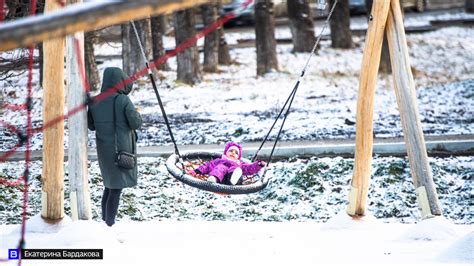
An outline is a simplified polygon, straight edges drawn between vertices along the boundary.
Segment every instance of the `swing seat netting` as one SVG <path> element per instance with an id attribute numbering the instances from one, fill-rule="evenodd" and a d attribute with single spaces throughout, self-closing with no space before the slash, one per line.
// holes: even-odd
<path id="1" fill-rule="evenodd" d="M 251 176 L 243 176 L 243 181 L 242 185 L 229 185 L 211 182 L 207 181 L 207 175 L 203 175 L 191 176 L 188 172 L 195 169 L 205 162 L 215 159 L 220 158 L 223 154 L 212 152 L 189 152 L 180 156 L 184 163 L 179 162 L 179 157 L 175 154 L 173 154 L 167 159 L 166 166 L 170 174 L 174 176 L 178 180 L 193 187 L 211 192 L 223 194 L 247 194 L 257 192 L 265 188 L 269 182 L 269 178 L 263 177 L 258 174 Z M 185 169 L 182 169 L 183 165 Z"/>

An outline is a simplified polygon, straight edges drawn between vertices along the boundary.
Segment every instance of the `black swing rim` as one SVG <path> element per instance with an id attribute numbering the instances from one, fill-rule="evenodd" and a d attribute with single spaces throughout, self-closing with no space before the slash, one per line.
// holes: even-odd
<path id="1" fill-rule="evenodd" d="M 170 174 L 178 180 L 187 185 L 203 190 L 216 193 L 230 194 L 234 195 L 239 194 L 248 194 L 257 192 L 263 189 L 268 185 L 269 179 L 265 177 L 265 174 L 261 179 L 254 183 L 243 185 L 227 185 L 216 183 L 214 183 L 199 179 L 185 173 L 176 165 L 180 157 L 176 154 L 173 154 L 167 159 L 166 166 Z M 215 159 L 221 157 L 222 154 L 214 152 L 191 152 L 180 155 L 183 160 L 196 159 L 198 158 L 203 159 Z"/>

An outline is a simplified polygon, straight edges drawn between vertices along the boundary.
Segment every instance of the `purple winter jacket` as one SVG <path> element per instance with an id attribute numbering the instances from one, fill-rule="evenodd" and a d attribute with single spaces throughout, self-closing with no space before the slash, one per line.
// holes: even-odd
<path id="1" fill-rule="evenodd" d="M 225 175 L 234 171 L 237 167 L 241 167 L 243 175 L 252 175 L 258 173 L 262 167 L 256 162 L 250 163 L 246 163 L 240 160 L 240 164 L 234 161 L 228 159 L 222 158 L 218 158 L 220 159 L 215 159 L 207 162 L 203 165 L 199 166 L 197 170 L 203 174 L 206 174 L 214 176 L 221 182 L 223 181 Z"/>
<path id="2" fill-rule="evenodd" d="M 223 181 L 225 175 L 234 171 L 239 166 L 242 170 L 242 175 L 253 175 L 257 173 L 261 170 L 262 166 L 259 165 L 259 162 L 248 163 L 241 161 L 242 147 L 238 143 L 232 142 L 228 142 L 225 147 L 224 154 L 221 158 L 212 160 L 205 163 L 197 168 L 200 173 L 215 176 L 219 181 L 219 183 Z M 239 150 L 239 163 L 228 159 L 225 155 L 228 150 L 231 146 L 236 146 Z"/>

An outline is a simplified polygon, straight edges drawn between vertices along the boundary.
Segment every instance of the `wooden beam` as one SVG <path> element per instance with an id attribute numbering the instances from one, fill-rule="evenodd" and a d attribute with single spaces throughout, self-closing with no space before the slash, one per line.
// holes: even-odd
<path id="1" fill-rule="evenodd" d="M 70 197 L 71 215 L 73 220 L 88 220 L 92 219 L 91 210 L 89 185 L 88 184 L 87 131 L 87 116 L 86 109 L 82 109 L 68 118 L 69 145 L 68 154 L 68 173 L 70 188 Z M 85 76 L 84 61 L 84 32 L 77 32 L 73 35 L 67 36 L 66 43 L 66 76 L 67 106 L 69 111 L 83 104 L 86 98 L 86 88 L 81 75 L 81 71 Z M 82 0 L 68 0 L 75 3 L 82 2 Z M 79 45 L 79 49 L 75 48 Z"/>
<path id="2" fill-rule="evenodd" d="M 201 4 L 212 2 L 212 0 L 138 0 L 134 1 L 112 1 L 108 2 L 76 4 L 51 13 L 20 19 L 10 22 L 0 24 L 0 51 L 5 51 L 20 47 L 26 47 L 33 44 L 61 37 L 81 31 L 85 32 L 127 22 L 131 20 L 141 19 L 159 14 L 170 13 L 177 10 L 189 8 Z"/>
<path id="3" fill-rule="evenodd" d="M 428 160 L 427 153 L 416 100 L 416 93 L 409 57 L 401 10 L 399 0 L 391 0 L 391 7 L 388 15 L 387 26 L 387 37 L 389 46 L 393 77 L 394 77 L 395 89 L 401 120 L 412 177 L 416 188 L 417 198 L 421 208 L 422 217 L 425 218 L 435 215 L 442 215 L 442 209 L 441 209 Z"/>
<path id="4" fill-rule="evenodd" d="M 42 217 L 47 219 L 56 220 L 63 218 L 64 214 L 64 148 L 63 144 L 64 136 L 64 120 L 59 120 L 58 122 L 51 125 L 43 130 L 43 160 L 42 183 Z M 54 40 L 47 41 L 43 43 L 44 59 L 44 76 L 43 87 L 44 91 L 43 112 L 43 120 L 45 124 L 54 119 L 64 115 L 64 38 L 57 38 Z M 45 13 L 60 7 L 56 0 L 46 0 Z"/>
<path id="5" fill-rule="evenodd" d="M 373 122 L 374 100 L 377 76 L 379 67 L 385 26 L 390 5 L 390 1 L 384 0 L 375 0 L 372 7 L 371 14 L 369 19 L 359 82 L 359 87 L 356 118 L 356 142 L 354 171 L 349 196 L 349 204 L 346 212 L 352 216 L 360 216 L 364 215 L 365 211 L 372 157 L 373 139 Z"/>

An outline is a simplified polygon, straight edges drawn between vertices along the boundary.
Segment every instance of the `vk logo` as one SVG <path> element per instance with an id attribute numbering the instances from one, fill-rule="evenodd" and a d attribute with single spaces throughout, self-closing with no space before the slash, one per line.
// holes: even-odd
<path id="1" fill-rule="evenodd" d="M 8 252 L 8 259 L 11 260 L 18 260 L 20 256 L 19 250 L 17 249 L 9 249 Z"/>

